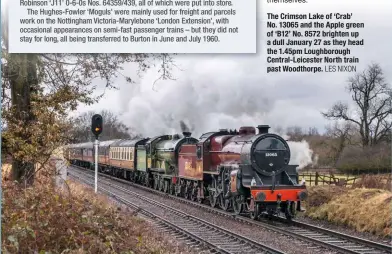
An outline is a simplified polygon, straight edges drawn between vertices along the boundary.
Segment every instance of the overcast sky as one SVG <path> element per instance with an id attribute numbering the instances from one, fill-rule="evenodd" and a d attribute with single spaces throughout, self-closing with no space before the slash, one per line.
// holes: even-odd
<path id="1" fill-rule="evenodd" d="M 108 109 L 120 114 L 125 123 L 147 136 L 159 132 L 180 131 L 179 121 L 183 120 L 195 128 L 196 133 L 215 130 L 219 128 L 237 128 L 242 125 L 268 124 L 272 127 L 298 125 L 306 128 L 314 126 L 322 130 L 328 122 L 321 116 L 320 111 L 326 110 L 337 100 L 350 102 L 350 98 L 345 89 L 347 78 L 353 74 L 347 73 L 304 73 L 300 74 L 284 73 L 266 74 L 265 69 L 266 60 L 264 34 L 266 12 L 279 12 L 302 13 L 317 12 L 324 13 L 337 12 L 344 13 L 349 12 L 354 14 L 353 20 L 365 23 L 365 29 L 360 30 L 361 38 L 365 38 L 365 46 L 352 49 L 352 54 L 360 58 L 358 70 L 362 70 L 372 62 L 379 63 L 383 69 L 388 82 L 392 82 L 391 72 L 392 42 L 392 1 L 388 0 L 367 1 L 363 0 L 308 0 L 309 4 L 259 4 L 258 9 L 258 54 L 250 55 L 181 55 L 175 57 L 176 63 L 182 70 L 174 73 L 177 81 L 158 81 L 153 91 L 153 83 L 159 76 L 156 69 L 152 69 L 135 85 L 128 84 L 121 78 L 116 82 L 120 90 L 107 91 L 100 103 L 89 107 L 81 106 L 80 111 Z M 126 75 L 131 75 L 134 70 L 125 68 Z"/>

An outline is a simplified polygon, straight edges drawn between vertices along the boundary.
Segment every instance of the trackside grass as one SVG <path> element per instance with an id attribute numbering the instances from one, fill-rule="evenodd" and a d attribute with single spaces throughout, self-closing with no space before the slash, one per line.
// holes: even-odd
<path id="1" fill-rule="evenodd" d="M 51 177 L 44 177 L 45 173 L 49 174 L 53 167 L 37 176 L 33 187 L 25 189 L 12 182 L 3 179 L 3 198 L 2 243 L 2 253 L 124 253 L 192 253 L 184 247 L 177 244 L 169 238 L 158 233 L 145 221 L 138 218 L 124 207 L 120 208 L 103 196 L 94 194 L 91 189 L 74 182 L 68 182 L 68 188 L 62 191 L 56 188 Z M 3 173 L 4 174 L 7 167 L 5 165 Z"/>
<path id="2" fill-rule="evenodd" d="M 335 224 L 344 225 L 354 229 L 360 232 L 369 232 L 379 236 L 392 236 L 391 223 L 392 199 L 392 192 L 386 190 L 362 188 L 352 188 L 333 186 L 315 186 L 308 188 L 309 192 L 309 198 L 306 203 L 306 215 L 314 219 L 326 220 Z"/>

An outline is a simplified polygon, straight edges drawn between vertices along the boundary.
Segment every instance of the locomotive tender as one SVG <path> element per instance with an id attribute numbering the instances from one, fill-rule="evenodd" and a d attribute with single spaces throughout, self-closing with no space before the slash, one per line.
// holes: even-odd
<path id="1" fill-rule="evenodd" d="M 209 132 L 204 134 L 198 139 L 192 137 L 190 132 L 172 135 L 163 135 L 152 138 L 144 138 L 128 140 L 114 140 L 101 142 L 99 149 L 99 171 L 168 193 L 201 203 L 208 202 L 213 208 L 218 206 L 223 210 L 232 211 L 236 214 L 249 213 L 252 219 L 257 219 L 262 213 L 266 213 L 270 216 L 282 213 L 289 219 L 295 217 L 296 211 L 300 211 L 300 202 L 307 198 L 306 186 L 298 183 L 297 165 L 289 165 L 290 157 L 290 149 L 287 142 L 280 136 L 268 132 L 269 125 L 258 125 L 258 134 L 254 127 L 242 127 L 237 131 L 230 131 L 223 129 L 217 132 Z M 94 147 L 92 142 L 68 145 L 65 152 L 66 158 L 71 164 L 92 169 L 94 165 L 93 157 Z"/>

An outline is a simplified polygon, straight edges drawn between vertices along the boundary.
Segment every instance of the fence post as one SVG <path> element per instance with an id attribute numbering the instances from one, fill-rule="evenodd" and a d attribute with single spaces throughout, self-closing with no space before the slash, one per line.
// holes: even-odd
<path id="1" fill-rule="evenodd" d="M 319 174 L 316 170 L 316 173 L 315 178 L 316 176 L 315 180 L 315 184 L 317 187 L 318 183 L 318 180 Z"/>

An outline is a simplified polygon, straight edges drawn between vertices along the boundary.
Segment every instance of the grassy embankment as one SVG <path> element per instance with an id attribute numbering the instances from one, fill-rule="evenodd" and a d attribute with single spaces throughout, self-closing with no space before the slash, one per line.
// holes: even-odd
<path id="1" fill-rule="evenodd" d="M 49 173 L 54 171 L 52 165 L 38 175 L 33 188 L 23 189 L 12 182 L 6 179 L 9 169 L 9 163 L 2 166 L 3 174 L 3 209 L 2 234 L 2 253 L 118 253 L 188 253 L 184 247 L 177 245 L 167 238 L 155 232 L 148 223 L 138 218 L 125 208 L 120 209 L 103 196 L 96 195 L 88 188 L 73 182 L 68 182 L 69 189 L 61 192 L 55 187 Z"/>
<path id="2" fill-rule="evenodd" d="M 391 222 L 392 194 L 388 185 L 378 180 L 377 176 L 369 177 L 364 180 L 357 183 L 352 187 L 324 186 L 313 186 L 308 188 L 309 192 L 309 197 L 305 205 L 307 209 L 305 215 L 311 218 L 329 221 L 335 224 L 347 226 L 360 232 L 368 232 L 380 236 L 392 236 Z"/>

